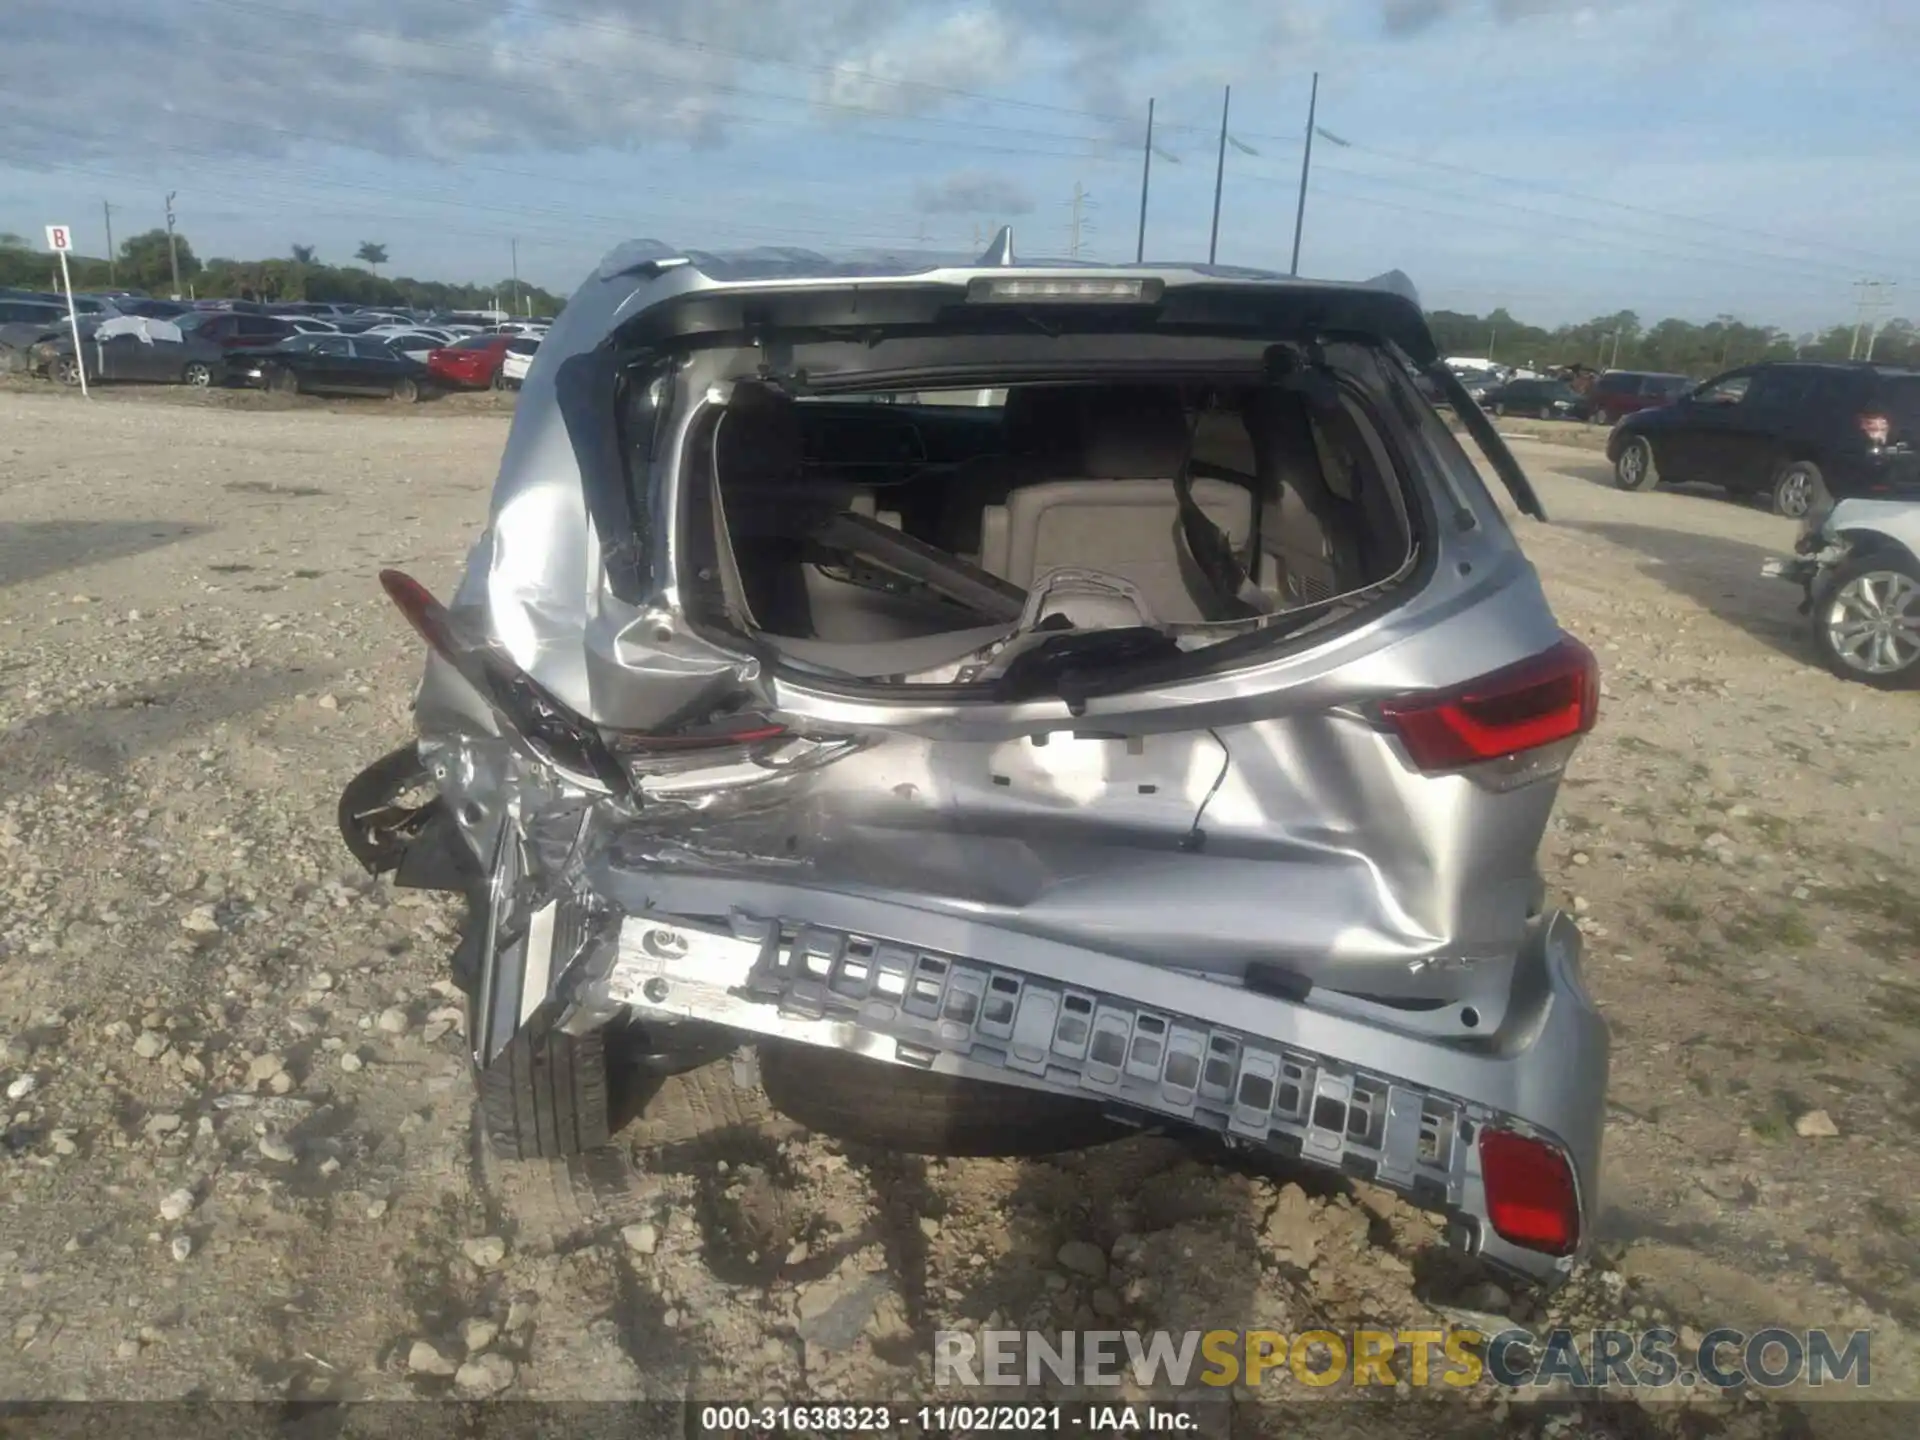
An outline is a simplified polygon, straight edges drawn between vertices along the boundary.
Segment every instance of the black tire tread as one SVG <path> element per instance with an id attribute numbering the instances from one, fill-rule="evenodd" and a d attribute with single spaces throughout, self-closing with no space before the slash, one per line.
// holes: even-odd
<path id="1" fill-rule="evenodd" d="M 482 1117 L 490 1144 L 505 1159 L 560 1158 L 607 1146 L 611 1138 L 608 1076 L 604 1039 L 600 1033 L 577 1036 L 553 1031 L 517 1034 L 500 1055 L 478 1077 Z"/>

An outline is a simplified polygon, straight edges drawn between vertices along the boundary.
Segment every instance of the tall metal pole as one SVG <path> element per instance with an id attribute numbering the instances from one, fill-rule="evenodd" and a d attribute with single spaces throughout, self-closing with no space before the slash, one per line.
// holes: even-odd
<path id="1" fill-rule="evenodd" d="M 1152 150 L 1152 143 L 1155 101 L 1150 97 L 1143 157 L 1143 172 L 1136 256 L 1136 263 L 1144 262 L 1144 236 L 1147 213 Z"/>
<path id="2" fill-rule="evenodd" d="M 1296 220 L 1290 274 L 1297 276 L 1298 272 L 1302 232 L 1317 108 L 1318 73 L 1314 72 L 1312 82 L 1296 216 Z"/>
<path id="3" fill-rule="evenodd" d="M 1224 173 L 1224 161 L 1227 145 L 1227 131 L 1231 92 L 1230 85 L 1225 87 L 1216 168 L 1216 178 L 1208 259 L 1209 266 L 1215 263 L 1221 209 Z"/>
<path id="4" fill-rule="evenodd" d="M 103 200 L 103 212 L 105 223 L 106 241 L 110 287 L 117 287 L 117 262 L 115 256 L 111 225 L 111 204 Z"/>
<path id="5" fill-rule="evenodd" d="M 510 302 L 510 307 L 518 301 L 520 290 L 517 265 L 517 237 L 510 240 L 512 263 L 513 298 Z"/>
<path id="6" fill-rule="evenodd" d="M 175 216 L 172 204 L 178 192 L 168 192 L 165 202 L 172 280 L 171 298 L 178 300 L 180 293 L 180 281 L 177 242 L 175 231 Z"/>

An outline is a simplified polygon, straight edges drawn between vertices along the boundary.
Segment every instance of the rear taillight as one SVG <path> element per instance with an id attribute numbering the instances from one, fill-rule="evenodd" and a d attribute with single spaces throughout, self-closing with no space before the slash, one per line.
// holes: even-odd
<path id="1" fill-rule="evenodd" d="M 1891 421 L 1886 415 L 1869 413 L 1857 416 L 1858 427 L 1871 445 L 1884 445 L 1888 442 L 1891 432 Z"/>
<path id="2" fill-rule="evenodd" d="M 418 634 L 497 710 L 510 727 L 540 758 L 571 776 L 594 781 L 612 792 L 626 788 L 625 774 L 595 727 L 554 696 L 495 647 L 460 636 L 447 609 L 419 582 L 397 570 L 382 570 L 380 584 Z"/>
<path id="3" fill-rule="evenodd" d="M 679 756 L 712 758 L 713 753 L 730 747 L 745 753 L 787 737 L 787 728 L 757 714 L 731 714 L 663 736 L 603 730 L 558 699 L 496 648 L 461 637 L 449 612 L 424 586 L 402 571 L 380 571 L 381 586 L 420 637 L 483 695 L 538 756 L 575 777 L 590 777 L 614 792 L 629 788 L 628 767 L 648 772 Z"/>
<path id="4" fill-rule="evenodd" d="M 1579 1246 L 1580 1216 L 1575 1180 L 1564 1154 L 1551 1143 L 1506 1130 L 1486 1128 L 1480 1131 L 1478 1144 L 1483 1186 L 1490 1223 L 1500 1238 L 1527 1249 L 1555 1256 L 1569 1255 Z"/>
<path id="5" fill-rule="evenodd" d="M 1592 729 L 1597 717 L 1600 673 L 1593 653 L 1571 636 L 1566 635 L 1551 649 L 1457 687 L 1400 697 L 1379 704 L 1378 713 L 1402 741 L 1413 763 L 1424 772 L 1448 771 L 1486 761 L 1498 760 L 1574 739 Z"/>

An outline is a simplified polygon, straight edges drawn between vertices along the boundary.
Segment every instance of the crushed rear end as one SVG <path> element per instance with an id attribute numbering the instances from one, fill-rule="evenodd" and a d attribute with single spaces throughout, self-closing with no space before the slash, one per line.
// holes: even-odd
<path id="1" fill-rule="evenodd" d="M 1189 1125 L 1381 1183 L 1448 1217 L 1458 1246 L 1535 1280 L 1566 1273 L 1594 1217 L 1608 1042 L 1579 978 L 1580 936 L 1546 901 L 1534 859 L 1567 758 L 1596 715 L 1593 657 L 1559 629 L 1498 507 L 1407 371 L 1455 395 L 1414 301 L 1386 287 L 1316 285 L 1209 270 L 963 267 L 842 271 L 793 255 L 735 261 L 643 251 L 615 255 L 565 310 L 526 383 L 486 531 L 447 607 L 404 575 L 384 583 L 431 653 L 415 706 L 419 741 L 372 768 L 342 797 L 342 833 L 368 868 L 467 895 L 473 922 L 455 967 L 473 1000 L 476 1067 L 535 1086 L 573 1040 L 694 1054 L 718 1036 L 829 1048 L 884 1063 L 1090 1102 L 1131 1123 Z M 519 1146 L 534 1154 L 600 1139 L 573 1078 L 566 1124 Z M 1526 509 L 1538 504 L 1478 413 L 1467 422 Z"/>

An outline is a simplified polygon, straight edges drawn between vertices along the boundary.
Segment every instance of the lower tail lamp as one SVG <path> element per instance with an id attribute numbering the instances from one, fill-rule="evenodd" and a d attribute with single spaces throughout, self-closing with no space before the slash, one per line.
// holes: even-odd
<path id="1" fill-rule="evenodd" d="M 1580 1216 L 1574 1176 L 1564 1153 L 1552 1143 L 1503 1129 L 1483 1128 L 1478 1143 L 1483 1183 L 1490 1223 L 1500 1238 L 1523 1248 L 1555 1256 L 1570 1255 L 1579 1246 Z"/>

